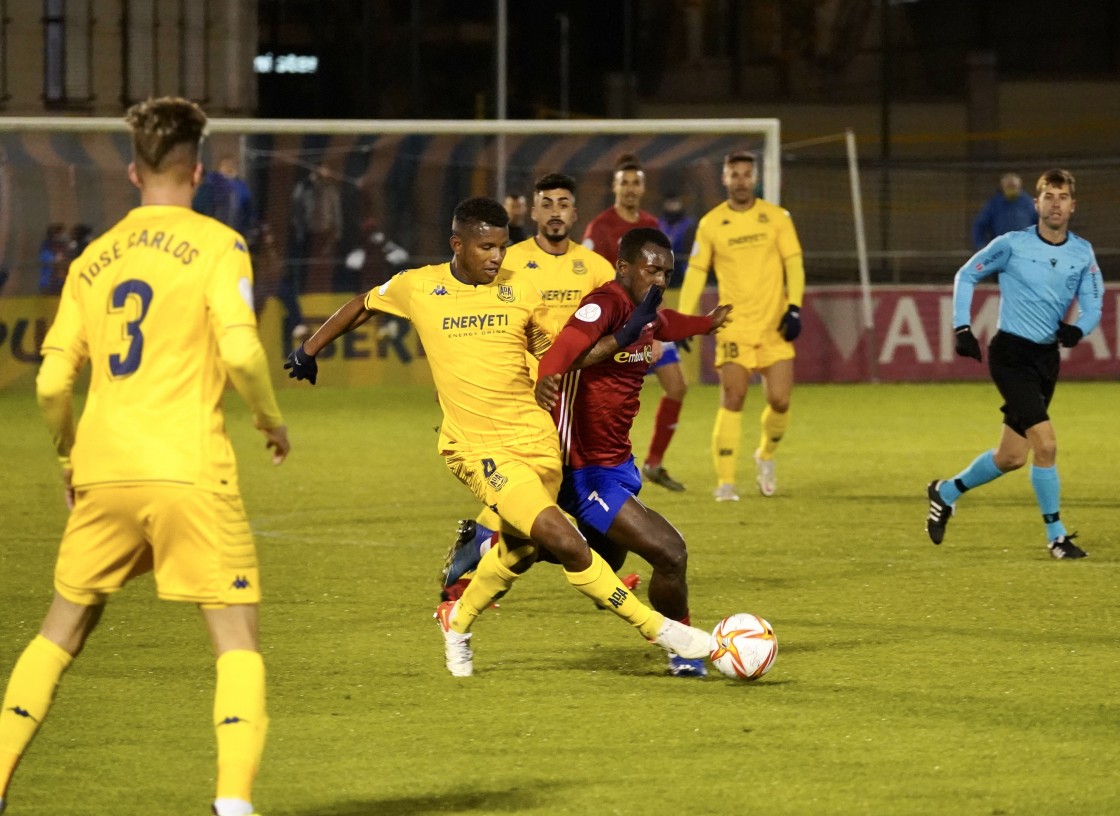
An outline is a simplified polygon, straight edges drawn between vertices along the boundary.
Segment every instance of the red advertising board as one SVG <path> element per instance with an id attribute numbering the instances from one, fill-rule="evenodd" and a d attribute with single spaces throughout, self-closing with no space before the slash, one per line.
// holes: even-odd
<path id="1" fill-rule="evenodd" d="M 803 332 L 796 342 L 796 375 L 798 382 L 848 382 L 877 380 L 887 382 L 987 379 L 987 365 L 955 356 L 951 286 L 877 286 L 872 295 L 873 330 L 869 334 L 863 327 L 863 306 L 860 288 L 854 287 L 809 287 L 802 310 Z M 1120 379 L 1120 293 L 1106 292 L 1102 323 L 1074 349 L 1062 351 L 1062 379 Z M 985 348 L 997 325 L 999 293 L 996 287 L 977 287 L 973 302 L 971 327 Z M 713 367 L 714 339 L 704 338 L 701 360 L 703 382 L 717 382 Z M 715 308 L 716 297 L 714 288 L 704 293 L 705 309 Z"/>

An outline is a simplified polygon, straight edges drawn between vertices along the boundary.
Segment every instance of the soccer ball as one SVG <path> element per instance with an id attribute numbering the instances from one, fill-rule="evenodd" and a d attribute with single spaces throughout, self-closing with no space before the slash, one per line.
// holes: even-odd
<path id="1" fill-rule="evenodd" d="M 712 632 L 710 642 L 710 661 L 721 673 L 733 679 L 754 680 L 768 672 L 777 656 L 778 644 L 772 626 L 765 620 L 750 613 L 737 613 L 725 618 L 718 623 Z"/>

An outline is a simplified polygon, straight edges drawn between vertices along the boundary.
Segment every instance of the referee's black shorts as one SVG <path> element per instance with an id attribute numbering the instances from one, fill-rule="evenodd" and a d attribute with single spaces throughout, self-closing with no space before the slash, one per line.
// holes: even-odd
<path id="1" fill-rule="evenodd" d="M 991 377 L 1004 400 L 1001 410 L 1004 415 L 1004 424 L 1025 438 L 1027 429 L 1049 419 L 1047 411 L 1059 376 L 1060 360 L 1058 344 L 1038 344 L 1016 335 L 998 331 L 990 341 L 988 359 Z"/>

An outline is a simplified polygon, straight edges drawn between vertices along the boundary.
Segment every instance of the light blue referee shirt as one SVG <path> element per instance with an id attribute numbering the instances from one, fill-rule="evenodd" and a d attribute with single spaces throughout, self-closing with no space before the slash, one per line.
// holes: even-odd
<path id="1" fill-rule="evenodd" d="M 1051 244 L 1040 237 L 1036 226 L 998 236 L 966 262 L 955 275 L 953 327 L 971 324 L 970 312 L 975 284 L 996 273 L 1001 296 L 998 317 L 998 329 L 1040 344 L 1056 343 L 1056 331 L 1074 299 L 1078 300 L 1079 312 L 1074 323 L 1086 336 L 1096 327 L 1101 318 L 1104 290 L 1102 277 L 1090 243 L 1071 232 L 1061 244 Z"/>

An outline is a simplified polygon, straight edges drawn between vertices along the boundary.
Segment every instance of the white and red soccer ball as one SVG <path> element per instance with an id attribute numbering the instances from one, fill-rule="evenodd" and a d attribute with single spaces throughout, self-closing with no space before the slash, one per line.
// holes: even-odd
<path id="1" fill-rule="evenodd" d="M 714 667 L 724 675 L 733 679 L 754 680 L 767 673 L 773 664 L 778 650 L 778 643 L 772 627 L 766 620 L 749 613 L 738 613 L 729 616 L 720 621 L 713 630 L 710 639 L 710 660 Z"/>

